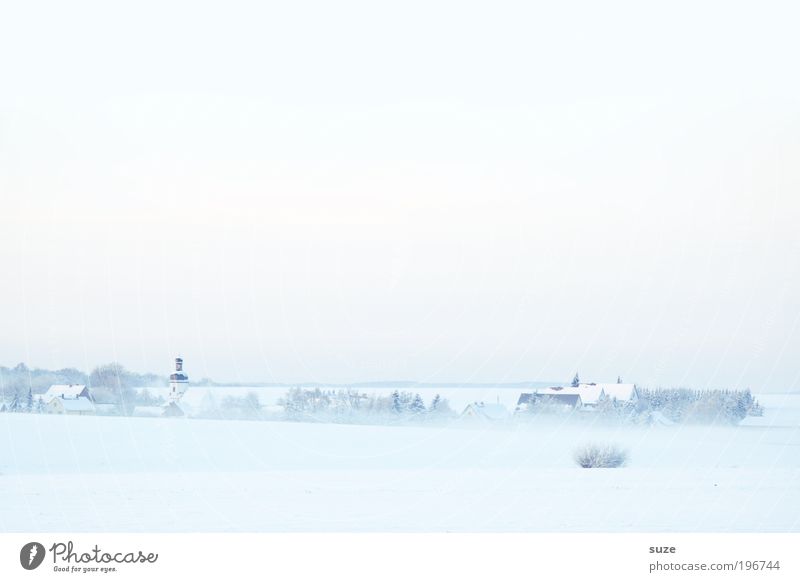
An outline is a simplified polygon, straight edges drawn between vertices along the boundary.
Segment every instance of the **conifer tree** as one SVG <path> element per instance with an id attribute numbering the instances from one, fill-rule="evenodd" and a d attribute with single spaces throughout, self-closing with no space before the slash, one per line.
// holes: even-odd
<path id="1" fill-rule="evenodd" d="M 392 411 L 396 414 L 400 414 L 402 409 L 400 395 L 398 391 L 394 390 L 391 395 L 392 405 Z"/>
<path id="2" fill-rule="evenodd" d="M 417 415 L 421 415 L 425 413 L 425 406 L 421 396 L 417 393 L 414 397 L 411 403 L 410 407 L 412 414 Z"/>

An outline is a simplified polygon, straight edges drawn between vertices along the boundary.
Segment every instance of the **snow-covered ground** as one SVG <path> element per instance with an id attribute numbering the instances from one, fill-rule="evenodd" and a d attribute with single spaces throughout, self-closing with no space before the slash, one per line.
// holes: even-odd
<path id="1" fill-rule="evenodd" d="M 767 409 L 764 418 L 751 418 L 738 427 L 664 426 L 619 429 L 554 423 L 512 427 L 469 426 L 417 427 L 358 426 L 281 422 L 151 418 L 71 417 L 29 414 L 0 414 L 0 531 L 573 531 L 748 531 L 800 532 L 800 395 L 758 397 Z M 619 469 L 579 469 L 572 460 L 573 449 L 587 442 L 615 442 L 630 450 L 629 466 Z"/>

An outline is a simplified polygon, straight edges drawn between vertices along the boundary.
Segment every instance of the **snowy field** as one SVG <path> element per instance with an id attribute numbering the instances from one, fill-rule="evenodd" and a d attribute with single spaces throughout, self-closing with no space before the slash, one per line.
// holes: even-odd
<path id="1" fill-rule="evenodd" d="M 739 427 L 669 426 L 618 429 L 556 423 L 510 427 L 468 426 L 459 423 L 441 427 L 384 427 L 254 421 L 102 417 L 70 417 L 28 414 L 0 414 L 0 531 L 78 532 L 83 531 L 133 532 L 288 531 L 468 531 L 475 532 L 540 531 L 566 532 L 601 531 L 800 532 L 800 396 L 759 396 L 767 410 L 764 418 L 749 418 Z M 572 460 L 573 449 L 587 442 L 615 442 L 630 450 L 629 466 L 618 469 L 579 469 Z"/>

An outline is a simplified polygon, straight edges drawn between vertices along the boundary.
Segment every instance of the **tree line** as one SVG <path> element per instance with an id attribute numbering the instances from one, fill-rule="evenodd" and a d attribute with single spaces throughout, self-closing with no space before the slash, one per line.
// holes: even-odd
<path id="1" fill-rule="evenodd" d="M 287 419 L 301 421 L 334 422 L 351 423 L 420 422 L 445 419 L 455 414 L 447 399 L 436 394 L 427 405 L 419 393 L 395 390 L 389 394 L 370 394 L 351 389 L 325 390 L 318 388 L 309 389 L 295 386 L 289 390 L 285 396 L 278 401 L 283 408 Z"/>
<path id="2" fill-rule="evenodd" d="M 684 388 L 664 389 L 646 389 L 638 388 L 639 397 L 636 402 L 621 401 L 611 398 L 602 399 L 591 410 L 591 414 L 577 414 L 578 418 L 607 420 L 637 424 L 650 424 L 655 422 L 721 424 L 737 424 L 748 416 L 763 416 L 764 409 L 748 390 L 693 390 Z M 571 413 L 577 412 L 549 399 L 546 395 L 538 397 L 535 394 L 522 410 L 530 416 Z"/>

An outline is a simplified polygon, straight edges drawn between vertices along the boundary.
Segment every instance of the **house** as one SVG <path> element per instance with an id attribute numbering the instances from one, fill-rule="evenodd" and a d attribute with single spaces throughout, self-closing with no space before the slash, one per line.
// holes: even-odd
<path id="1" fill-rule="evenodd" d="M 521 393 L 515 409 L 515 413 L 523 412 L 527 410 L 529 403 L 549 403 L 577 409 L 586 412 L 595 411 L 600 403 L 607 401 L 612 401 L 635 404 L 639 399 L 639 392 L 634 384 L 609 383 L 581 383 L 577 386 L 555 386 L 544 388 L 540 388 L 531 393 Z"/>
<path id="2" fill-rule="evenodd" d="M 43 396 L 44 401 L 49 403 L 54 398 L 58 397 L 64 399 L 86 398 L 93 402 L 94 399 L 89 390 L 85 385 L 79 384 L 69 384 L 65 385 L 52 385 Z"/>
<path id="3" fill-rule="evenodd" d="M 476 419 L 494 422 L 507 420 L 510 416 L 508 409 L 503 404 L 487 404 L 483 402 L 472 402 L 463 411 L 459 417 L 469 419 Z"/>
<path id="4" fill-rule="evenodd" d="M 45 408 L 46 412 L 53 414 L 86 415 L 92 415 L 96 413 L 94 399 L 85 385 L 79 384 L 51 385 L 47 391 L 41 398 L 46 403 Z"/>
<path id="5" fill-rule="evenodd" d="M 591 384 L 584 384 L 577 387 L 551 387 L 539 389 L 536 392 L 537 395 L 579 395 L 583 406 L 589 408 L 593 408 L 606 397 L 605 391 L 601 385 Z"/>
<path id="6" fill-rule="evenodd" d="M 84 397 L 71 398 L 53 397 L 46 406 L 47 412 L 51 414 L 84 415 L 95 415 L 95 409 L 94 403 L 88 398 Z"/>
<path id="7" fill-rule="evenodd" d="M 514 412 L 525 412 L 529 404 L 533 402 L 559 404 L 584 411 L 594 410 L 599 402 L 606 397 L 602 387 L 595 385 L 587 386 L 571 387 L 556 386 L 538 389 L 531 393 L 521 393 Z"/>
<path id="8" fill-rule="evenodd" d="M 534 393 L 521 393 L 518 399 L 514 412 L 515 414 L 522 411 L 526 410 L 529 403 L 532 403 L 534 395 Z"/>

